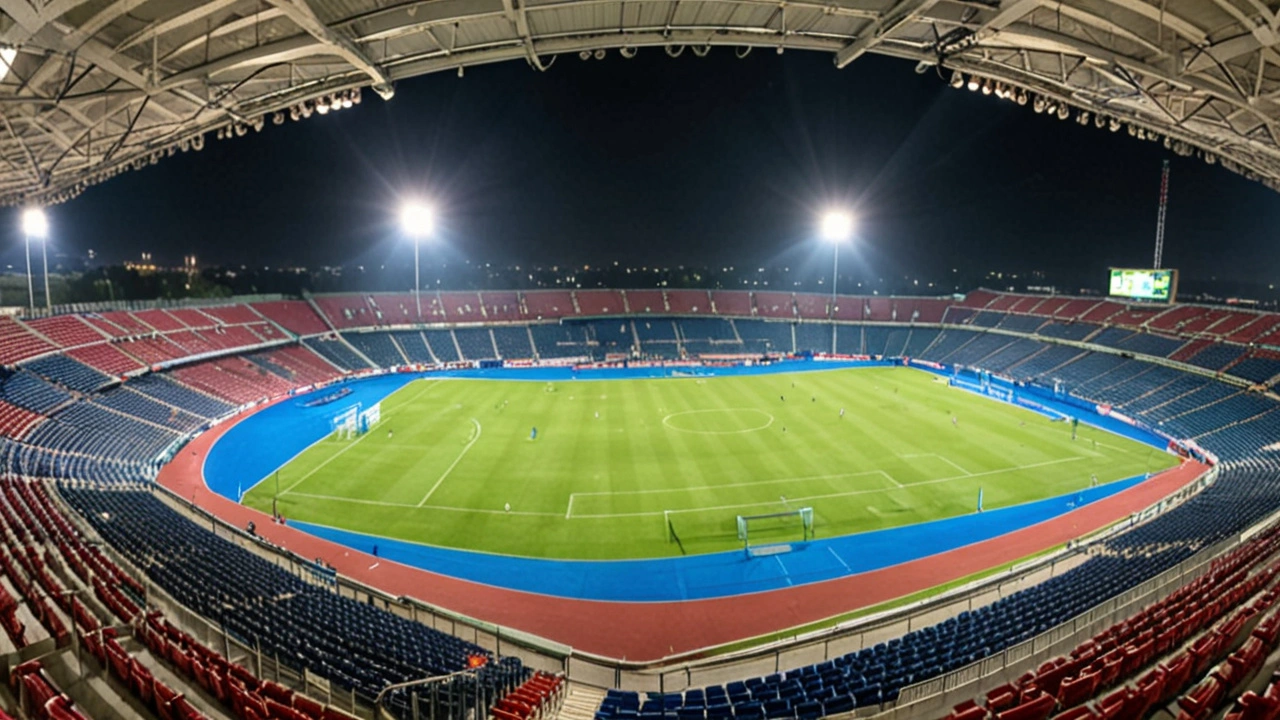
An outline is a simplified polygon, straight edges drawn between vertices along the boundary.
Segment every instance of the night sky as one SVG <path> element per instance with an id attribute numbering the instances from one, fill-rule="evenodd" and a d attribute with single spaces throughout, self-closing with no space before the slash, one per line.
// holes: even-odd
<path id="1" fill-rule="evenodd" d="M 774 265 L 829 267 L 830 251 L 813 240 L 815 217 L 829 204 L 853 207 L 859 219 L 858 247 L 847 256 L 871 274 L 940 274 L 950 269 L 1020 271 L 1041 269 L 1099 279 L 1108 265 L 1150 265 L 1161 159 L 1170 157 L 1173 170 L 1165 265 L 1184 269 L 1184 278 L 1269 282 L 1280 268 L 1273 237 L 1280 220 L 1280 195 L 1198 159 L 1176 157 L 1157 144 L 1033 113 L 1031 108 L 950 87 L 934 71 L 916 75 L 910 62 L 870 56 L 839 72 L 825 53 L 755 51 L 741 61 L 728 48 L 715 48 L 707 58 L 669 58 L 659 49 L 644 49 L 630 61 L 612 51 L 604 62 L 561 56 L 545 74 L 515 62 L 402 81 L 390 103 L 368 92 L 358 107 L 221 142 L 208 135 L 205 148 L 117 177 L 50 211 L 54 244 L 72 253 L 93 250 L 110 263 L 151 251 L 165 265 L 193 252 L 203 264 L 342 265 L 410 262 L 411 254 L 394 223 L 400 198 L 416 194 L 433 200 L 440 220 L 437 242 L 423 251 L 433 258 L 504 264 Z M 0 253 L 10 263 L 21 259 L 16 211 L 0 216 L 10 229 Z"/>

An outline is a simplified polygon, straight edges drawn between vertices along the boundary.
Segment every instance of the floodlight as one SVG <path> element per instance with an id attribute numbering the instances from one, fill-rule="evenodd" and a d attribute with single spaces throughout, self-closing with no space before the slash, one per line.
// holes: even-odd
<path id="1" fill-rule="evenodd" d="M 47 217 L 43 209 L 36 207 L 31 207 L 24 210 L 21 217 L 22 229 L 25 236 L 42 239 L 46 237 L 48 233 L 48 222 Z"/>
<path id="2" fill-rule="evenodd" d="M 833 210 L 825 213 L 821 222 L 821 234 L 824 240 L 836 243 L 844 242 L 852 236 L 854 222 L 852 215 L 845 211 Z"/>
<path id="3" fill-rule="evenodd" d="M 980 86 L 980 82 L 977 76 L 971 76 L 967 84 L 967 89 L 971 91 L 976 91 Z"/>
<path id="4" fill-rule="evenodd" d="M 408 236 L 414 238 L 421 238 L 429 236 L 433 232 L 434 220 L 432 209 L 428 206 L 419 202 L 408 202 L 401 208 L 400 219 L 402 231 Z"/>

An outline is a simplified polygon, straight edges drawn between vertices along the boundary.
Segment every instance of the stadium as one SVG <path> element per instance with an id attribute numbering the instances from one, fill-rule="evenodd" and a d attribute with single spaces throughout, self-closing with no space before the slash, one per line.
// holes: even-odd
<path id="1" fill-rule="evenodd" d="M 1243 303 L 1179 302 L 1179 271 L 1161 267 L 1168 182 L 1166 161 L 1153 268 L 1111 268 L 1109 293 L 1009 290 L 1001 284 L 891 295 L 842 285 L 840 248 L 853 243 L 853 211 L 826 207 L 815 223 L 832 285 L 811 289 L 648 286 L 443 289 L 419 278 L 419 245 L 436 230 L 434 207 L 414 201 L 398 211 L 399 232 L 414 246 L 411 288 L 53 303 L 46 256 L 41 294 L 31 269 L 33 239 L 47 253 L 50 219 L 122 174 L 273 126 L 352 109 L 366 87 L 388 102 L 405 79 L 515 59 L 542 73 L 560 57 L 706 56 L 713 48 L 820 51 L 842 68 L 868 53 L 910 61 L 948 86 L 1162 146 L 1275 190 L 1280 173 L 1273 49 L 1280 17 L 1268 2 L 1115 0 L 1044 2 L 501 2 L 17 0 L 0 3 L 1 199 L 21 214 L 27 305 L 0 312 L 0 652 L 4 657 L 0 717 L 72 719 L 789 720 L 865 717 L 917 720 L 1262 720 L 1280 716 L 1280 423 L 1280 314 Z"/>

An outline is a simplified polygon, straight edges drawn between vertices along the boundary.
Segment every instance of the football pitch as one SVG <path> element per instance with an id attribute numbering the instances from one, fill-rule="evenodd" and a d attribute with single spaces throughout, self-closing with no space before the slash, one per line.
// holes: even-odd
<path id="1" fill-rule="evenodd" d="M 1070 424 L 947 386 L 941 379 L 919 370 L 880 367 L 755 376 L 559 382 L 427 378 L 413 381 L 381 402 L 381 423 L 356 439 L 323 438 L 246 493 L 243 503 L 269 513 L 274 504 L 286 518 L 380 536 L 449 547 L 522 556 L 573 559 L 645 558 L 741 549 L 736 517 L 813 508 L 813 535 L 822 538 L 922 522 L 975 512 L 980 490 L 987 510 L 1055 496 L 1108 482 L 1172 467 L 1177 459 L 1146 445 L 1081 425 L 1073 441 Z M 752 542 L 800 540 L 804 529 L 793 515 L 751 525 Z"/>

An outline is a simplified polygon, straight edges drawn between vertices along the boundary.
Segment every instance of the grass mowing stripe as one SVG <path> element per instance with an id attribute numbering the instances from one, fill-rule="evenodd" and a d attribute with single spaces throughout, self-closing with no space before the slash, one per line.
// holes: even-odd
<path id="1" fill-rule="evenodd" d="M 470 418 L 475 428 L 475 433 L 463 449 L 440 477 L 417 505 L 417 507 L 421 507 L 425 505 L 428 499 L 430 498 L 472 447 L 481 437 L 482 429 L 481 424 L 474 418 Z"/>
<path id="2" fill-rule="evenodd" d="M 857 533 L 972 513 L 980 488 L 989 510 L 1086 489 L 1093 474 L 1103 483 L 1163 469 L 1177 462 L 1165 453 L 1082 424 L 1075 442 L 1068 424 L 936 382 L 931 375 L 905 368 L 869 368 L 779 375 L 538 383 L 481 379 L 449 379 L 424 388 L 409 385 L 384 400 L 383 425 L 394 425 L 394 440 L 382 426 L 353 443 L 320 442 L 280 470 L 281 483 L 312 473 L 280 501 L 280 512 L 290 518 L 370 534 L 463 549 L 537 557 L 592 559 L 679 556 L 736 549 L 735 508 L 768 509 L 812 505 L 822 537 Z M 244 503 L 269 510 L 272 490 L 261 486 L 247 491 Z M 669 510 L 681 544 L 672 541 L 660 516 Z"/>

